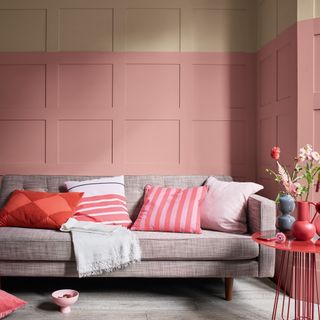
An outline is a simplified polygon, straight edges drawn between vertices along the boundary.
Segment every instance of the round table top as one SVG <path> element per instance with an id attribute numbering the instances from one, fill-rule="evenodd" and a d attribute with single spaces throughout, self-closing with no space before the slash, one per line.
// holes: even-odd
<path id="1" fill-rule="evenodd" d="M 300 241 L 292 239 L 289 239 L 282 243 L 276 243 L 275 240 L 264 240 L 260 238 L 264 236 L 264 235 L 271 234 L 269 233 L 273 231 L 267 231 L 263 232 L 257 232 L 252 235 L 252 239 L 257 243 L 263 245 L 280 250 L 291 251 L 291 252 L 314 253 L 320 253 L 320 239 L 313 239 L 309 241 Z"/>

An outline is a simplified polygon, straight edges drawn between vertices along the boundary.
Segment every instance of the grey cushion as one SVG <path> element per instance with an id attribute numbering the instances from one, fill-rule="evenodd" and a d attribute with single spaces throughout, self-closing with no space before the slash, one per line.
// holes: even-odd
<path id="1" fill-rule="evenodd" d="M 135 232 L 139 238 L 142 251 L 142 260 L 243 260 L 256 258 L 259 254 L 259 246 L 247 235 L 238 235 L 204 230 L 201 235 L 193 234 L 153 232 Z M 0 260 L 13 260 L 20 261 L 24 260 L 53 261 L 74 261 L 74 256 L 70 234 L 52 230 L 21 228 L 0 228 Z"/>

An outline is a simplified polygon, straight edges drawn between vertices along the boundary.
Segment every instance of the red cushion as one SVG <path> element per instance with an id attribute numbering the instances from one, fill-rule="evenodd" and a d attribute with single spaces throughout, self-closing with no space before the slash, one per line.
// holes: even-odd
<path id="1" fill-rule="evenodd" d="M 0 290 L 0 319 L 2 319 L 3 318 L 17 309 L 25 305 L 27 303 L 26 302 L 2 290 Z"/>
<path id="2" fill-rule="evenodd" d="M 63 223 L 65 223 L 68 219 L 74 215 L 75 209 L 83 194 L 78 192 L 64 193 L 53 193 L 39 192 L 24 190 L 15 190 L 11 195 L 7 203 L 0 211 L 0 226 L 6 226 L 25 227 L 38 228 L 59 229 Z"/>

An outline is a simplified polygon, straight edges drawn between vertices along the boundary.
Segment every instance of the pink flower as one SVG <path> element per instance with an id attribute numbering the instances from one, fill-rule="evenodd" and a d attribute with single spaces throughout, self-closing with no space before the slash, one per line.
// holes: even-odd
<path id="1" fill-rule="evenodd" d="M 275 242 L 278 243 L 282 243 L 286 241 L 286 237 L 284 233 L 280 232 L 279 231 L 276 235 L 276 239 Z"/>
<path id="2" fill-rule="evenodd" d="M 274 146 L 271 150 L 271 157 L 276 160 L 279 160 L 280 156 L 280 147 L 276 146 Z"/>
<path id="3" fill-rule="evenodd" d="M 320 156 L 318 152 L 314 151 L 312 153 L 311 151 L 311 156 L 314 161 L 318 162 L 320 160 Z"/>

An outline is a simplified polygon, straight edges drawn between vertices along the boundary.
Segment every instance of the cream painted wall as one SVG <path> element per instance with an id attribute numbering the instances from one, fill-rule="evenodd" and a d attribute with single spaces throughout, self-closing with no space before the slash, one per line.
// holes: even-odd
<path id="1" fill-rule="evenodd" d="M 320 16 L 320 0 L 297 0 L 298 12 L 298 21 L 300 21 L 315 18 L 319 18 Z"/>
<path id="2" fill-rule="evenodd" d="M 254 52 L 256 48 L 256 0 L 163 0 L 159 1 L 137 0 L 72 0 L 68 1 L 46 0 L 14 0 L 1 0 L 0 5 L 0 51 L 176 51 L 211 51 Z"/>
<path id="3" fill-rule="evenodd" d="M 260 48 L 278 36 L 282 32 L 292 25 L 297 21 L 297 0 L 258 0 L 257 13 L 258 21 L 257 40 L 258 48 Z"/>

